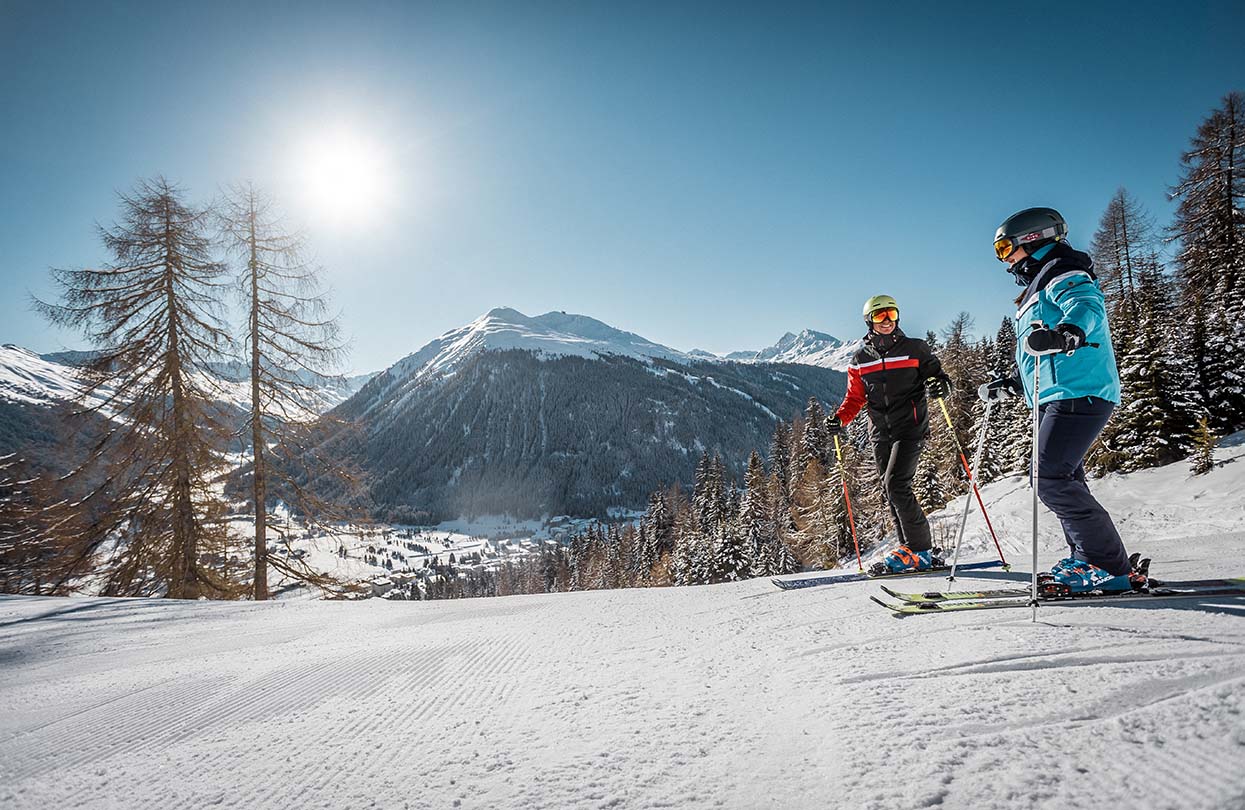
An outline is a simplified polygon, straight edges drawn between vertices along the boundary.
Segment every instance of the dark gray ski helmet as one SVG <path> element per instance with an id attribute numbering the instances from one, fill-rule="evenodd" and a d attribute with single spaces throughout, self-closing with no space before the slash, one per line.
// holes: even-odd
<path id="1" fill-rule="evenodd" d="M 1007 218 L 997 229 L 994 244 L 997 258 L 1004 262 L 1017 248 L 1024 247 L 1029 254 L 1048 243 L 1061 240 L 1069 233 L 1065 219 L 1055 209 L 1043 207 L 1036 207 L 1023 210 Z"/>

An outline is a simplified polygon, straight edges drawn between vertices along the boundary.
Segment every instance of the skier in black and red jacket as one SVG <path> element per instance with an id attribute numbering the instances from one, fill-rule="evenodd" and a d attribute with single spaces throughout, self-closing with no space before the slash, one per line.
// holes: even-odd
<path id="1" fill-rule="evenodd" d="M 849 364 L 847 393 L 836 413 L 827 420 L 830 433 L 835 436 L 866 406 L 876 463 L 897 529 L 899 546 L 889 551 L 876 573 L 922 570 L 935 566 L 929 523 L 911 488 L 922 449 L 929 432 L 927 397 L 942 398 L 950 394 L 951 382 L 927 342 L 907 336 L 899 327 L 899 304 L 889 295 L 877 295 L 865 302 L 863 313 L 869 332 Z"/>

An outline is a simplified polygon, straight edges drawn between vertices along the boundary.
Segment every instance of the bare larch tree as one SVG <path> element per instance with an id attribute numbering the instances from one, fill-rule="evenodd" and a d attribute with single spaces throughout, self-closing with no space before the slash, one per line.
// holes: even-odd
<path id="1" fill-rule="evenodd" d="M 227 354 L 230 342 L 218 305 L 225 267 L 213 260 L 210 211 L 186 205 L 181 190 L 161 178 L 140 182 L 130 194 L 120 194 L 122 221 L 110 228 L 96 227 L 113 261 L 98 269 L 52 270 L 52 278 L 61 291 L 61 304 L 35 301 L 35 307 L 56 325 L 78 328 L 99 351 L 84 370 L 87 380 L 85 395 L 96 399 L 89 409 L 108 417 L 112 425 L 66 482 L 90 480 L 88 492 L 74 503 L 80 522 L 65 544 L 57 573 L 58 584 L 92 574 L 106 595 L 162 595 L 174 598 L 232 596 L 236 590 L 221 571 L 228 554 L 222 509 L 213 482 L 222 471 L 222 428 L 208 364 Z"/>
<path id="2" fill-rule="evenodd" d="M 247 421 L 252 449 L 252 494 L 255 518 L 253 596 L 257 601 L 269 598 L 267 575 L 269 565 L 290 577 L 332 589 L 335 581 L 305 565 L 293 553 L 282 557 L 268 555 L 268 507 L 270 475 L 282 494 L 309 524 L 335 515 L 335 510 L 315 495 L 314 477 L 336 474 L 348 479 L 337 462 L 323 450 L 332 419 L 319 417 L 323 384 L 333 377 L 344 355 L 337 318 L 329 315 L 319 267 L 306 259 L 305 236 L 284 226 L 272 201 L 251 184 L 234 187 L 226 194 L 221 213 L 221 225 L 230 254 L 238 259 L 240 288 L 247 315 L 246 347 L 250 381 L 251 406 Z"/>

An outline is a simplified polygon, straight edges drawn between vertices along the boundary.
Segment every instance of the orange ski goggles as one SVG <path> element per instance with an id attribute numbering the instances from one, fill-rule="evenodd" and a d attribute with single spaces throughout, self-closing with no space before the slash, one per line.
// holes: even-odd
<path id="1" fill-rule="evenodd" d="M 870 315 L 870 320 L 874 323 L 881 323 L 888 320 L 896 322 L 899 318 L 899 312 L 897 308 L 885 308 L 873 311 Z"/>
<path id="2" fill-rule="evenodd" d="M 1006 237 L 993 242 L 997 257 L 1000 261 L 1004 261 L 1016 251 L 1018 245 L 1013 239 Z"/>

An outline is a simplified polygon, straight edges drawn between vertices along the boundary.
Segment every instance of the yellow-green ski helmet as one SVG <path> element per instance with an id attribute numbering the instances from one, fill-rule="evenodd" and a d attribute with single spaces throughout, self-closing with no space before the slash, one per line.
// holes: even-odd
<path id="1" fill-rule="evenodd" d="M 871 316 L 876 312 L 887 309 L 891 309 L 895 310 L 895 315 L 894 320 L 898 321 L 898 313 L 899 309 L 897 301 L 892 297 L 888 295 L 876 295 L 869 298 L 864 304 L 862 314 L 867 323 L 872 323 Z"/>

